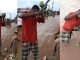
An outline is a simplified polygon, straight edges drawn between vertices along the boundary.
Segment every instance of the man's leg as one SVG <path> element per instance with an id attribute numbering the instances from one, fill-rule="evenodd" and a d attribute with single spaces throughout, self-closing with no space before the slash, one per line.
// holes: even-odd
<path id="1" fill-rule="evenodd" d="M 0 56 L 1 54 L 1 37 L 0 39 Z"/>
<path id="2" fill-rule="evenodd" d="M 29 44 L 31 43 L 26 43 L 22 42 L 22 60 L 28 60 L 28 57 L 30 52 L 30 48 Z"/>
<path id="3" fill-rule="evenodd" d="M 32 51 L 34 58 L 34 60 L 38 60 L 38 54 L 39 50 L 38 47 L 38 43 L 37 42 L 34 44 L 32 44 Z"/>
<path id="4" fill-rule="evenodd" d="M 64 30 L 61 34 L 61 38 L 62 42 L 67 42 L 68 44 L 71 37 L 71 32 L 65 31 Z"/>

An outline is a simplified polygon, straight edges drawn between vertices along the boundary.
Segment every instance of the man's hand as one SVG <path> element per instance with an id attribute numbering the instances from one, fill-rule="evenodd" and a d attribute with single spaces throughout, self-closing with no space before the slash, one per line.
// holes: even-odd
<path id="1" fill-rule="evenodd" d="M 34 12 L 28 9 L 23 9 L 22 11 L 21 9 L 17 16 L 21 18 L 25 18 L 30 16 L 28 15 L 31 15 L 31 12 Z"/>
<path id="2" fill-rule="evenodd" d="M 39 11 L 40 15 L 43 15 L 43 12 L 45 11 L 41 10 Z"/>

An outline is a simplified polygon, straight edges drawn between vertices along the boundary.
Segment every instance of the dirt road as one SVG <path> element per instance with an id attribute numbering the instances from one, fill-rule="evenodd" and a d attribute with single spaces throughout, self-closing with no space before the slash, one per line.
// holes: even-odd
<path id="1" fill-rule="evenodd" d="M 38 28 L 37 28 L 37 31 L 38 31 L 39 60 L 42 60 L 44 56 L 48 56 L 49 57 L 49 56 L 53 56 L 53 54 L 54 53 L 53 50 L 54 50 L 54 35 L 57 31 L 59 27 L 59 16 L 55 16 L 54 18 L 51 16 L 51 17 L 48 17 L 48 19 L 47 18 L 44 24 L 43 23 L 41 23 L 40 24 L 38 23 Z M 3 28 L 4 30 L 2 32 L 4 32 L 4 33 L 2 34 L 2 40 L 3 40 L 2 46 L 3 45 L 3 47 L 2 50 L 4 50 L 5 47 L 8 47 L 6 45 L 9 45 L 10 42 L 11 41 L 11 39 L 14 36 L 14 31 L 16 30 L 14 29 L 15 28 L 14 25 L 17 26 L 14 24 L 13 27 L 10 28 Z M 18 43 L 18 59 L 17 60 L 21 60 L 21 42 Z M 30 53 L 30 55 L 29 55 L 29 60 L 33 60 L 33 56 L 32 56 L 32 53 Z M 14 27 L 14 28 L 13 28 Z M 4 32 L 5 31 L 5 32 Z M 4 52 L 3 52 L 4 53 Z"/>

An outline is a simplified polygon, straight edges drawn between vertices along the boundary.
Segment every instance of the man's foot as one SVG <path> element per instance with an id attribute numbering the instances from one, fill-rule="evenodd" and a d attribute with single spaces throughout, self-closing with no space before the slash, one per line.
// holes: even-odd
<path id="1" fill-rule="evenodd" d="M 65 43 L 65 40 L 62 40 L 62 43 Z"/>
<path id="2" fill-rule="evenodd" d="M 70 41 L 69 40 L 65 41 L 66 40 L 62 40 L 62 43 L 66 43 L 64 42 L 69 43 Z"/>
<path id="3" fill-rule="evenodd" d="M 79 42 L 75 45 L 78 47 L 80 47 L 80 42 Z"/>
<path id="4" fill-rule="evenodd" d="M 47 60 L 47 56 L 45 56 L 44 55 L 43 60 Z"/>

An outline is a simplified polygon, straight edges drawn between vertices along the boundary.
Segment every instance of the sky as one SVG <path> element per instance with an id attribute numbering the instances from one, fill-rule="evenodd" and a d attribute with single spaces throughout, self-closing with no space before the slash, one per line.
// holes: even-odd
<path id="1" fill-rule="evenodd" d="M 11 18 L 14 18 L 17 13 L 16 10 L 17 12 L 17 1 L 15 0 L 0 0 L 0 12 L 6 12 L 7 14 L 7 18 L 8 16 L 9 18 L 11 13 Z"/>
<path id="2" fill-rule="evenodd" d="M 17 8 L 23 8 L 27 7 L 31 8 L 34 4 L 39 5 L 40 1 L 42 1 L 46 2 L 48 0 L 1 0 L 0 3 L 0 11 L 2 12 L 6 12 L 7 14 L 6 18 L 7 17 L 10 17 L 10 13 L 11 15 L 12 20 L 14 17 L 15 19 L 15 17 L 17 13 Z M 60 0 L 50 0 L 51 1 L 47 4 L 50 5 L 51 9 L 52 7 L 52 2 L 54 1 L 54 7 L 53 5 L 54 9 L 52 10 L 59 10 L 60 6 L 59 2 L 60 4 Z"/>
<path id="3" fill-rule="evenodd" d="M 18 0 L 18 7 L 22 8 L 23 7 L 30 7 L 30 8 L 35 4 L 39 5 L 40 1 L 42 1 L 46 2 L 48 0 Z M 53 1 L 54 1 L 54 10 L 59 10 L 60 4 L 59 5 L 60 1 L 59 0 L 50 0 L 50 3 L 49 1 L 48 6 L 49 4 L 52 9 L 52 5 Z"/>

